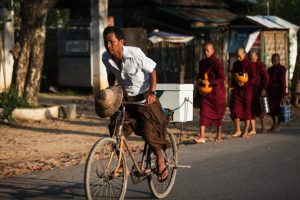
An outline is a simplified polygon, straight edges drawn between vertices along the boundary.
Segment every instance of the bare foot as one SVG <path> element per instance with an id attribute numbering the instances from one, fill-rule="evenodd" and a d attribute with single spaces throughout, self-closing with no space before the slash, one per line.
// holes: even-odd
<path id="1" fill-rule="evenodd" d="M 237 131 L 231 136 L 234 137 L 240 137 L 241 135 L 241 131 Z"/>
<path id="2" fill-rule="evenodd" d="M 251 130 L 248 135 L 251 136 L 251 135 L 255 135 L 256 133 L 256 131 L 255 130 Z"/>
<path id="3" fill-rule="evenodd" d="M 243 136 L 241 136 L 245 139 L 248 139 L 249 137 L 249 135 L 247 134 L 243 134 Z"/>
<path id="4" fill-rule="evenodd" d="M 215 138 L 215 142 L 220 143 L 222 142 L 222 138 Z"/>
<path id="5" fill-rule="evenodd" d="M 248 130 L 245 130 L 242 137 L 246 139 L 250 138 L 249 137 L 249 135 Z"/>
<path id="6" fill-rule="evenodd" d="M 207 142 L 206 141 L 205 138 L 197 138 L 199 139 L 194 139 L 192 140 L 196 142 L 195 143 L 199 144 L 203 144 Z"/>
<path id="7" fill-rule="evenodd" d="M 160 162 L 158 165 L 158 179 L 160 182 L 164 182 L 168 177 L 168 169 L 164 162 Z"/>

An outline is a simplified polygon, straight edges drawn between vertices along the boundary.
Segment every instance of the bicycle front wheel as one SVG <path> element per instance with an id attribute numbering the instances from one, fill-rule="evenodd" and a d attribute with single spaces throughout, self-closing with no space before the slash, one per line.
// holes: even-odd
<path id="1" fill-rule="evenodd" d="M 171 147 L 167 149 L 163 150 L 163 153 L 168 172 L 168 179 L 162 182 L 159 181 L 158 168 L 156 160 L 156 157 L 152 151 L 153 150 L 149 150 L 149 152 L 147 162 L 148 166 L 151 166 L 152 172 L 151 176 L 148 177 L 148 184 L 150 188 L 151 191 L 156 198 L 165 198 L 170 192 L 175 182 L 177 171 L 176 165 L 178 163 L 177 146 L 175 138 L 171 132 L 167 129 L 167 137 L 170 143 L 171 143 Z"/>
<path id="2" fill-rule="evenodd" d="M 104 138 L 96 142 L 89 154 L 86 165 L 85 170 L 85 175 L 84 179 L 86 196 L 88 200 L 99 199 L 124 199 L 126 191 L 127 185 L 127 175 L 126 177 L 127 169 L 126 160 L 124 154 L 120 155 L 120 151 L 118 149 L 116 140 L 112 138 Z M 117 173 L 114 172 L 118 169 Z"/>

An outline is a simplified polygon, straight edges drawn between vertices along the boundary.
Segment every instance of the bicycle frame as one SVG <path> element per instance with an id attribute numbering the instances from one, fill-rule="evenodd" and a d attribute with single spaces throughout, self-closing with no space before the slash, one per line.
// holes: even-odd
<path id="1" fill-rule="evenodd" d="M 118 112 L 114 116 L 114 124 L 112 138 L 102 138 L 97 141 L 92 148 L 89 154 L 88 159 L 86 164 L 84 182 L 85 180 L 85 192 L 89 200 L 98 197 L 102 199 L 102 196 L 109 197 L 112 195 L 120 199 L 124 199 L 127 187 L 128 177 L 128 172 L 131 171 L 131 179 L 133 184 L 137 184 L 145 180 L 147 180 L 149 188 L 154 196 L 158 198 L 165 198 L 170 192 L 175 182 L 178 167 L 190 167 L 178 165 L 178 157 L 176 139 L 171 132 L 167 128 L 167 136 L 171 144 L 170 148 L 163 148 L 162 151 L 166 168 L 168 171 L 168 176 L 163 181 L 159 171 L 159 167 L 155 153 L 152 150 L 150 145 L 145 142 L 144 144 L 142 156 L 140 156 L 140 152 L 135 153 L 130 148 L 129 143 L 125 137 L 123 129 L 127 124 L 125 117 L 126 111 L 125 105 L 132 105 L 149 106 L 139 102 L 122 102 L 122 106 Z M 128 167 L 126 156 L 124 156 L 128 153 L 133 163 L 131 170 Z M 126 106 L 129 110 L 131 108 Z"/>
<path id="2" fill-rule="evenodd" d="M 130 157 L 140 176 L 145 175 L 150 175 L 151 173 L 151 169 L 148 171 L 145 170 L 145 165 L 146 159 L 148 155 L 149 145 L 145 142 L 142 159 L 140 166 L 134 157 L 133 154 L 130 149 L 125 137 L 122 132 L 123 126 L 125 119 L 125 112 L 126 110 L 124 105 L 122 105 L 123 107 L 121 111 L 118 111 L 118 115 L 116 119 L 116 123 L 114 133 L 112 137 L 115 138 L 116 138 L 117 142 L 119 145 L 118 147 L 120 151 L 118 159 L 118 163 L 114 175 L 116 175 L 119 168 L 121 164 L 121 157 L 124 153 L 125 156 L 126 149 Z M 128 170 L 128 166 L 126 166 L 127 168 Z M 138 104 L 137 104 L 135 105 L 140 105 Z"/>

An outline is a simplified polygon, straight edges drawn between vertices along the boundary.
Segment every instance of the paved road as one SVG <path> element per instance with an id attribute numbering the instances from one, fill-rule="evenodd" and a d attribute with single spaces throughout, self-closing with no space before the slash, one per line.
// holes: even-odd
<path id="1" fill-rule="evenodd" d="M 174 189 L 166 199 L 184 199 L 219 200 L 223 199 L 230 200 L 300 200 L 300 126 L 288 130 L 284 130 L 280 133 L 269 135 L 258 135 L 248 140 L 240 139 L 225 140 L 222 144 L 217 144 L 212 142 L 204 145 L 194 145 L 182 146 L 180 150 L 180 163 L 192 165 L 192 169 L 180 169 Z M 83 166 L 76 166 L 63 170 L 58 169 L 7 179 L 0 179 L 0 199 L 84 199 L 83 184 Z M 130 182 L 126 196 L 126 199 L 153 199 L 146 183 L 134 186 Z"/>

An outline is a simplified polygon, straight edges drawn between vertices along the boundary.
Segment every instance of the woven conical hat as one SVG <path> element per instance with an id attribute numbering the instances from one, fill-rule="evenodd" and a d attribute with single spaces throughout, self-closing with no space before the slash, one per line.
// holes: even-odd
<path id="1" fill-rule="evenodd" d="M 114 114 L 119 108 L 121 104 L 123 97 L 123 91 L 121 87 L 119 86 L 112 86 L 108 88 L 103 90 L 98 91 L 95 95 L 95 108 L 97 115 L 103 118 L 108 117 Z"/>

